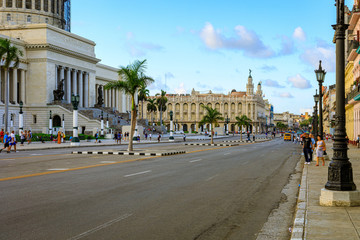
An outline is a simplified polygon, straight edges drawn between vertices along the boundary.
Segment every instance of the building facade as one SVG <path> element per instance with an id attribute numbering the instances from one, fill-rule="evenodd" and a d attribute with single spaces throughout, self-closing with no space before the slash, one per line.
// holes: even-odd
<path id="1" fill-rule="evenodd" d="M 249 130 L 255 132 L 262 132 L 266 131 L 267 123 L 266 124 L 267 119 L 270 119 L 270 104 L 263 97 L 261 83 L 258 83 L 256 93 L 254 89 L 253 79 L 250 73 L 246 87 L 244 92 L 233 90 L 228 94 L 218 94 L 210 92 L 205 94 L 203 94 L 193 89 L 191 94 L 167 94 L 167 108 L 163 115 L 164 126 L 165 124 L 169 130 L 170 118 L 170 111 L 173 111 L 175 129 L 178 131 L 189 131 L 201 132 L 211 130 L 209 125 L 199 127 L 198 124 L 206 113 L 206 111 L 202 106 L 209 106 L 218 110 L 224 118 L 228 118 L 230 119 L 228 131 L 239 131 L 238 127 L 235 126 L 237 116 L 245 115 L 252 120 Z M 160 122 L 160 114 L 159 112 L 154 116 L 149 112 L 143 112 L 149 122 Z M 226 123 L 225 120 L 220 122 L 218 127 L 225 128 Z M 146 110 L 147 101 L 144 104 L 144 111 Z M 139 107 L 140 111 L 143 108 Z"/>
<path id="2" fill-rule="evenodd" d="M 49 117 L 56 119 L 56 127 L 72 131 L 72 123 L 71 94 L 80 95 L 79 112 L 79 123 L 80 133 L 86 133 L 91 134 L 100 129 L 100 121 L 99 117 L 101 110 L 110 114 L 110 118 L 115 117 L 115 112 L 122 113 L 130 110 L 130 97 L 117 90 L 104 90 L 102 86 L 109 82 L 119 80 L 118 69 L 101 64 L 99 59 L 95 57 L 95 42 L 77 35 L 70 32 L 70 0 L 64 0 L 32 0 L 10 1 L 0 0 L 0 17 L 3 25 L 0 29 L 0 38 L 8 39 L 23 52 L 19 66 L 15 68 L 10 68 L 7 73 L 1 67 L 0 72 L 0 115 L 3 119 L 0 123 L 0 128 L 4 128 L 5 85 L 6 73 L 9 76 L 9 111 L 12 129 L 16 131 L 18 127 L 19 103 L 24 103 L 24 128 L 37 132 L 49 132 Z M 54 91 L 61 89 L 64 93 L 59 102 L 55 100 Z M 94 109 L 99 97 L 105 102 Z M 22 22 L 27 15 L 31 16 L 32 21 Z M 59 125 L 59 119 L 65 119 L 65 125 Z M 7 14 L 12 15 L 9 22 L 6 18 Z M 4 65 L 1 60 L 0 65 Z"/>

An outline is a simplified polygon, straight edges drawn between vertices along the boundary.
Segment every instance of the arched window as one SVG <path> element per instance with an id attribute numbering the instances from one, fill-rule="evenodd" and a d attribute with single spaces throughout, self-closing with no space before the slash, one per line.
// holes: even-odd
<path id="1" fill-rule="evenodd" d="M 31 23 L 31 15 L 28 15 L 27 18 L 27 22 L 30 23 Z"/>
<path id="2" fill-rule="evenodd" d="M 12 4 L 12 0 L 6 0 L 6 7 L 8 8 L 12 8 L 13 7 Z"/>
<path id="3" fill-rule="evenodd" d="M 35 9 L 37 10 L 41 10 L 41 0 L 35 0 Z"/>
<path id="4" fill-rule="evenodd" d="M 20 0 L 16 0 L 16 8 L 23 8 L 22 3 L 24 1 Z"/>
<path id="5" fill-rule="evenodd" d="M 11 14 L 7 14 L 7 21 L 11 21 Z"/>
<path id="6" fill-rule="evenodd" d="M 53 126 L 56 127 L 61 127 L 62 124 L 60 123 L 62 122 L 60 116 L 59 115 L 55 115 L 53 118 Z"/>
<path id="7" fill-rule="evenodd" d="M 30 0 L 26 0 L 25 5 L 26 9 L 32 9 L 32 1 Z"/>

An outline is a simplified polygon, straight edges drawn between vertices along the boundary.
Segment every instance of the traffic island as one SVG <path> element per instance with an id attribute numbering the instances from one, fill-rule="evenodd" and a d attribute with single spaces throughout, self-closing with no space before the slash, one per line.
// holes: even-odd
<path id="1" fill-rule="evenodd" d="M 167 156 L 180 154 L 184 154 L 187 152 L 185 151 L 162 151 L 154 152 L 156 151 L 151 152 L 141 151 L 130 151 L 132 152 L 126 151 L 73 151 L 72 154 L 82 154 L 87 155 L 85 154 L 94 155 L 123 155 L 146 156 Z"/>
<path id="2" fill-rule="evenodd" d="M 197 143 L 187 143 L 184 145 L 192 146 L 190 145 L 195 146 L 237 146 L 240 144 L 213 144 Z"/>

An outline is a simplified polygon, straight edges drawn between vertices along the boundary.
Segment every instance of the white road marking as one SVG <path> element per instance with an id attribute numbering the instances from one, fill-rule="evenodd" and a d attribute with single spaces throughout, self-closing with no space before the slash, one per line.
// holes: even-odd
<path id="1" fill-rule="evenodd" d="M 48 171 L 60 171 L 69 170 L 69 168 L 56 168 L 52 169 L 48 169 Z"/>
<path id="2" fill-rule="evenodd" d="M 105 164 L 108 163 L 116 163 L 116 161 L 102 161 L 100 162 Z"/>
<path id="3" fill-rule="evenodd" d="M 42 154 L 30 154 L 33 156 L 40 156 L 44 154 Z"/>
<path id="4" fill-rule="evenodd" d="M 138 175 L 145 174 L 151 172 L 151 170 L 147 170 L 149 171 L 145 171 L 132 174 L 126 175 L 123 177 L 129 177 Z"/>
<path id="5" fill-rule="evenodd" d="M 3 160 L 16 160 L 14 159 L 0 159 Z"/>
<path id="6" fill-rule="evenodd" d="M 213 179 L 218 176 L 218 175 L 219 174 L 215 175 L 207 179 L 206 181 L 209 181 Z"/>
<path id="7" fill-rule="evenodd" d="M 112 220 L 96 227 L 78 235 L 69 239 L 70 240 L 77 240 L 87 236 L 96 232 L 100 230 L 110 226 L 116 223 L 126 219 L 127 218 L 133 215 L 134 214 L 125 214 L 117 218 Z"/>
<path id="8" fill-rule="evenodd" d="M 188 161 L 191 163 L 202 161 L 204 159 L 195 159 L 197 160 Z"/>

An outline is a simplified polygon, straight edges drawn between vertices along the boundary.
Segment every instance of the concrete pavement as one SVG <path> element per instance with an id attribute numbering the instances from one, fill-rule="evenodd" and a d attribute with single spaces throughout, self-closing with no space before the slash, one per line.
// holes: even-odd
<path id="1" fill-rule="evenodd" d="M 303 165 L 303 174 L 299 194 L 297 209 L 292 230 L 292 240 L 303 239 L 311 239 L 354 240 L 360 240 L 360 207 L 326 207 L 320 206 L 319 201 L 321 190 L 327 182 L 329 161 L 326 161 L 325 166 L 315 166 L 316 162 L 314 161 L 309 165 Z M 360 149 L 350 145 L 349 146 L 348 156 L 352 164 L 354 181 L 358 190 L 360 187 Z M 333 155 L 332 141 L 326 142 L 328 155 L 331 159 Z"/>

